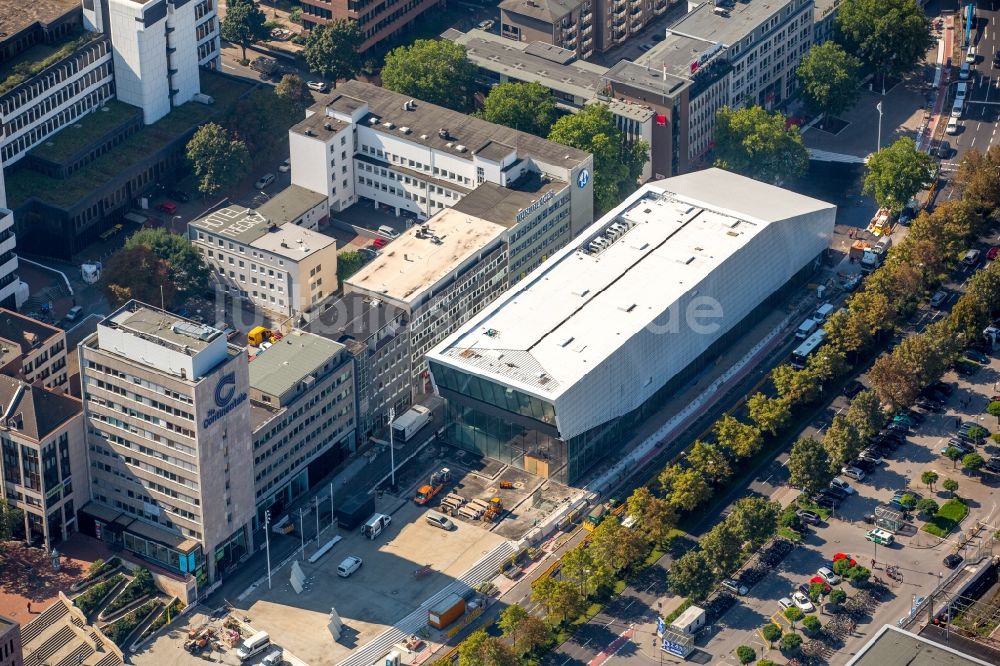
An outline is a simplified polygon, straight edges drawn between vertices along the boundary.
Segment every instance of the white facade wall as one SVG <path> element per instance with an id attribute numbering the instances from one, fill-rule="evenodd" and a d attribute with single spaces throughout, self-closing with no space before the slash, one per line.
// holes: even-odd
<path id="1" fill-rule="evenodd" d="M 689 365 L 713 343 L 736 325 L 761 303 L 828 247 L 836 209 L 830 208 L 770 224 L 690 290 L 671 310 L 658 317 L 654 326 L 647 326 L 556 399 L 555 410 L 561 439 L 568 439 L 638 408 L 673 377 Z M 711 332 L 698 332 L 687 325 L 684 314 L 687 307 L 697 295 L 716 299 L 722 312 L 718 328 Z"/>
<path id="2" fill-rule="evenodd" d="M 0 255 L 15 249 L 16 243 L 16 237 L 13 230 L 14 222 L 13 212 L 6 208 L 6 199 L 5 186 L 2 167 L 0 170 L 0 240 Z M 0 303 L 4 303 L 13 298 L 20 282 L 14 276 L 18 267 L 17 255 L 15 253 L 12 258 L 0 265 Z"/>
<path id="3" fill-rule="evenodd" d="M 178 8 L 168 2 L 168 10 L 166 22 L 168 46 L 176 50 L 168 55 L 168 68 L 177 72 L 170 76 L 171 88 L 176 91 L 172 99 L 172 106 L 178 106 L 191 100 L 194 95 L 200 93 L 199 59 L 196 39 L 195 0 L 191 0 Z"/>

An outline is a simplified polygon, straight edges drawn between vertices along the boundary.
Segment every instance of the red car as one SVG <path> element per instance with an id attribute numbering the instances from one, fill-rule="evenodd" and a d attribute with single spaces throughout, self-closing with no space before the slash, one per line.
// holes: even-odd
<path id="1" fill-rule="evenodd" d="M 387 244 L 387 240 L 380 237 L 373 240 L 372 245 L 375 249 L 380 249 L 384 248 Z"/>
<path id="2" fill-rule="evenodd" d="M 157 209 L 163 212 L 171 215 L 175 214 L 177 210 L 177 205 L 170 201 L 164 201 L 156 206 Z"/>
<path id="3" fill-rule="evenodd" d="M 994 246 L 989 249 L 986 256 L 987 260 L 994 261 L 1000 253 L 1000 246 Z"/>

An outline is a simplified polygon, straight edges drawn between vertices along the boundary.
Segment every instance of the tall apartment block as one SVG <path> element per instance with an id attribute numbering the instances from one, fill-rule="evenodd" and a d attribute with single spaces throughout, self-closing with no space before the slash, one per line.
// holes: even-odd
<path id="1" fill-rule="evenodd" d="M 16 306 L 27 297 L 27 287 L 17 278 L 18 259 L 15 252 L 16 242 L 16 237 L 14 229 L 14 216 L 12 211 L 6 207 L 6 193 L 2 165 L 0 165 L 0 307 L 12 308 Z M 0 122 L 0 128 L 4 123 Z"/>
<path id="2" fill-rule="evenodd" d="M 308 29 L 318 25 L 323 25 L 331 21 L 345 19 L 357 22 L 363 38 L 360 50 L 365 51 L 398 33 L 420 15 L 437 6 L 445 4 L 441 0 L 301 0 L 303 26 Z"/>
<path id="3" fill-rule="evenodd" d="M 575 52 L 579 57 L 584 58 L 622 44 L 640 32 L 655 18 L 661 15 L 679 0 L 505 0 L 500 3 L 501 36 L 517 41 L 532 42 L 539 41 Z"/>
<path id="4" fill-rule="evenodd" d="M 174 571 L 194 574 L 200 582 L 215 581 L 252 550 L 251 519 L 254 513 L 254 491 L 248 373 L 245 349 L 230 345 L 221 331 L 132 300 L 105 318 L 79 348 L 91 478 L 91 500 L 80 510 L 80 530 Z"/>

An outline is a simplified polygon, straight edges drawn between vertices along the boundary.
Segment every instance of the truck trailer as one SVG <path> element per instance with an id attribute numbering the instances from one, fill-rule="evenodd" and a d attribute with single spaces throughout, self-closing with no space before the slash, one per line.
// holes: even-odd
<path id="1" fill-rule="evenodd" d="M 458 619 L 466 611 L 466 604 L 464 598 L 458 594 L 452 593 L 443 599 L 428 610 L 428 624 L 437 629 L 444 629 Z"/>
<path id="2" fill-rule="evenodd" d="M 393 433 L 399 440 L 404 442 L 409 440 L 412 436 L 431 420 L 431 410 L 421 405 L 415 405 L 402 415 L 395 420 L 392 425 Z"/>

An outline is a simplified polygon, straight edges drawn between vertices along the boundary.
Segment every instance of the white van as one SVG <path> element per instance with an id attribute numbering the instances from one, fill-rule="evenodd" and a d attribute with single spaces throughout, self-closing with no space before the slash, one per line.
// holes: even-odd
<path id="1" fill-rule="evenodd" d="M 381 225 L 377 230 L 378 233 L 391 239 L 396 239 L 400 234 L 391 227 L 387 225 Z"/>
<path id="2" fill-rule="evenodd" d="M 818 328 L 818 324 L 816 320 L 812 318 L 809 318 L 802 322 L 795 333 L 795 338 L 803 340 L 807 338 Z"/>
<path id="3" fill-rule="evenodd" d="M 237 656 L 241 661 L 246 661 L 268 649 L 271 644 L 268 632 L 260 631 L 243 641 L 237 650 Z"/>
<path id="4" fill-rule="evenodd" d="M 825 303 L 818 308 L 812 317 L 818 324 L 822 324 L 830 315 L 835 309 L 833 305 L 828 303 Z"/>
<path id="5" fill-rule="evenodd" d="M 269 653 L 261 662 L 261 666 L 282 666 L 286 663 L 283 657 L 283 650 L 280 648 L 276 648 L 275 650 Z"/>
<path id="6" fill-rule="evenodd" d="M 956 100 L 953 105 L 951 112 L 950 117 L 954 119 L 961 119 L 964 105 L 964 100 Z"/>
<path id="7" fill-rule="evenodd" d="M 381 513 L 377 513 L 368 519 L 362 528 L 362 534 L 371 539 L 375 539 L 391 522 L 391 516 Z"/>

